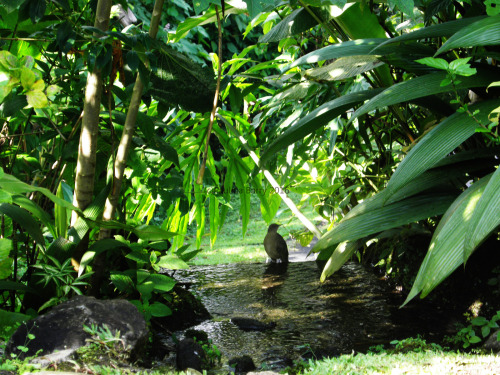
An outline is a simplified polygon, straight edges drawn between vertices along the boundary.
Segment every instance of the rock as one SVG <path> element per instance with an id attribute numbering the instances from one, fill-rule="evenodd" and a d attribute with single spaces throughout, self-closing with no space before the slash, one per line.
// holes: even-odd
<path id="1" fill-rule="evenodd" d="M 181 287 L 176 285 L 173 290 L 173 299 L 170 306 L 172 310 L 172 315 L 161 318 L 153 318 L 152 322 L 163 329 L 171 332 L 181 330 L 193 326 L 211 318 L 211 317 L 208 311 L 200 301 L 189 291 Z"/>
<path id="2" fill-rule="evenodd" d="M 269 323 L 265 323 L 255 319 L 239 317 L 233 317 L 230 321 L 244 331 L 263 331 L 267 330 L 272 329 L 277 325 L 273 322 Z"/>
<path id="3" fill-rule="evenodd" d="M 190 338 L 185 338 L 178 343 L 177 348 L 176 364 L 178 369 L 182 371 L 188 369 L 194 369 L 201 372 L 206 357 L 202 347 L 196 342 Z"/>
<path id="4" fill-rule="evenodd" d="M 25 323 L 19 327 L 9 340 L 6 349 L 6 355 L 15 354 L 21 359 L 38 354 L 46 356 L 58 351 L 75 350 L 80 347 L 85 346 L 90 335 L 83 330 L 83 324 L 89 327 L 93 324 L 102 327 L 105 323 L 112 332 L 120 331 L 120 337 L 126 350 L 130 353 L 129 356 L 131 360 L 138 358 L 147 343 L 148 332 L 144 318 L 134 305 L 124 299 L 108 300 L 98 300 L 93 297 L 75 296 L 74 298 L 55 307 L 47 313 Z M 27 346 L 28 352 L 21 352 L 17 346 Z M 27 340 L 28 333 L 35 335 L 33 340 Z"/>
<path id="5" fill-rule="evenodd" d="M 208 343 L 209 341 L 208 334 L 205 332 L 201 330 L 187 329 L 184 334 L 185 338 L 190 338 L 198 342 L 204 343 Z"/>
<path id="6" fill-rule="evenodd" d="M 228 361 L 229 366 L 233 368 L 236 374 L 246 373 L 250 371 L 252 371 L 256 369 L 256 367 L 251 357 L 247 355 L 243 355 L 245 356 L 237 357 L 233 358 Z"/>
<path id="7" fill-rule="evenodd" d="M 491 351 L 495 353 L 500 353 L 500 341 L 498 341 L 498 337 L 500 337 L 500 330 L 498 330 L 490 335 L 486 342 L 483 344 L 484 349 Z"/>

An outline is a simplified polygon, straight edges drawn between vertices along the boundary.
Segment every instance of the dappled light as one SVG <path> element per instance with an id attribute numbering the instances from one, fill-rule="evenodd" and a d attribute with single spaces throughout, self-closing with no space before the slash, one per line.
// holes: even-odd
<path id="1" fill-rule="evenodd" d="M 368 2 L 220 0 L 193 1 L 135 0 L 113 5 L 111 0 L 88 1 L 4 0 L 0 9 L 0 339 L 0 373 L 22 373 L 50 369 L 95 374 L 146 372 L 157 375 L 194 368 L 197 372 L 243 373 L 268 370 L 293 374 L 321 374 L 377 371 L 384 358 L 395 366 L 382 364 L 380 373 L 442 367 L 442 371 L 462 371 L 461 364 L 482 351 L 499 351 L 500 291 L 500 133 L 498 121 L 500 104 L 500 16 L 497 0 Z M 86 317 L 60 317 L 61 311 L 83 301 L 96 307 L 117 301 L 139 315 L 96 315 L 91 307 L 78 308 Z M 75 328 L 81 340 L 74 344 L 64 322 L 89 322 L 90 326 Z M 48 346 L 50 327 L 59 327 L 60 347 Z M 48 363 L 34 366 L 26 357 L 38 352 Z M 61 350 L 70 352 L 61 365 L 52 365 Z M 427 353 L 441 351 L 449 363 Z M 471 352 L 464 360 L 455 350 Z M 133 346 L 126 344 L 130 336 L 138 337 Z M 486 371 L 500 368 L 481 362 Z M 193 325 L 207 332 L 188 332 Z M 196 356 L 186 361 L 185 351 Z"/>

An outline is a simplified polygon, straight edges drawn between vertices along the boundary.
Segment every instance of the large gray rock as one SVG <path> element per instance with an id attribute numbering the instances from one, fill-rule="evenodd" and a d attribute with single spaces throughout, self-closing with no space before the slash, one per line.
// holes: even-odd
<path id="1" fill-rule="evenodd" d="M 484 349 L 491 351 L 495 353 L 499 353 L 500 355 L 500 341 L 498 340 L 499 334 L 500 336 L 500 331 L 495 331 L 495 332 L 491 334 L 487 340 L 483 345 Z"/>
<path id="2" fill-rule="evenodd" d="M 18 328 L 9 341 L 6 348 L 6 353 L 9 357 L 11 353 L 16 354 L 20 359 L 37 354 L 48 355 L 57 351 L 75 350 L 87 344 L 86 340 L 91 336 L 83 330 L 83 325 L 89 326 L 94 325 L 102 326 L 106 324 L 112 332 L 120 331 L 120 337 L 132 360 L 136 358 L 144 348 L 148 335 L 145 319 L 135 306 L 123 299 L 109 300 L 98 300 L 93 297 L 77 296 L 55 307 L 47 313 L 25 323 Z M 17 346 L 27 346 L 28 352 L 21 352 Z M 32 340 L 27 339 L 28 333 L 32 334 L 36 337 Z"/>

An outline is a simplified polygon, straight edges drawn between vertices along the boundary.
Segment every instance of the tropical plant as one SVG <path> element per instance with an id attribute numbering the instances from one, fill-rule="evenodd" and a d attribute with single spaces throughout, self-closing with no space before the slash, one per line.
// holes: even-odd
<path id="1" fill-rule="evenodd" d="M 368 240 L 387 231 L 421 220 L 432 229 L 441 214 L 431 245 L 408 298 L 426 295 L 463 262 L 499 226 L 498 115 L 498 71 L 499 17 L 492 2 L 450 3 L 446 1 L 379 3 L 303 0 L 298 2 L 220 1 L 193 2 L 194 17 L 189 4 L 179 0 L 162 7 L 162 2 L 130 3 L 139 21 L 135 24 L 122 25 L 107 1 L 47 2 L 43 1 L 5 2 L 0 11 L 1 35 L 0 78 L 0 167 L 0 232 L 0 307 L 16 313 L 41 306 L 59 293 L 60 298 L 83 291 L 74 281 L 92 271 L 90 293 L 129 296 L 150 316 L 167 315 L 168 290 L 175 282 L 157 274 L 164 267 L 175 269 L 196 253 L 187 253 L 185 241 L 192 230 L 197 250 L 207 230 L 213 247 L 226 217 L 235 186 L 239 195 L 242 233 L 246 232 L 250 216 L 250 194 L 257 194 L 265 222 L 272 222 L 283 200 L 311 232 L 321 237 L 314 249 L 327 264 L 321 278 L 330 276 Z M 300 193 L 330 224 L 324 236 L 288 198 L 287 192 Z M 47 274 L 69 275 L 61 284 L 40 282 Z M 70 262 L 78 274 L 69 274 Z"/>
<path id="2" fill-rule="evenodd" d="M 483 339 L 485 339 L 493 332 L 491 331 L 499 328 L 497 321 L 498 322 L 500 319 L 500 311 L 496 311 L 498 312 L 489 320 L 482 316 L 478 316 L 473 318 L 469 320 L 469 324 L 465 327 L 459 330 L 455 336 L 451 338 L 451 342 L 459 342 L 464 349 L 469 347 L 475 344 L 481 343 Z M 495 332 L 496 340 L 500 342 L 500 332 Z"/>
<path id="3" fill-rule="evenodd" d="M 237 107 L 238 100 L 249 103 L 247 115 L 236 120 L 245 139 L 252 148 L 265 150 L 260 154 L 260 169 L 280 170 L 283 185 L 294 188 L 317 202 L 318 210 L 335 223 L 334 227 L 319 240 L 314 249 L 327 263 L 322 275 L 323 280 L 341 267 L 365 241 L 389 229 L 444 214 L 435 232 L 428 252 L 407 301 L 420 293 L 423 298 L 455 269 L 462 264 L 485 238 L 496 230 L 500 222 L 499 212 L 498 129 L 498 108 L 500 103 L 495 89 L 500 73 L 494 60 L 497 55 L 499 17 L 490 3 L 445 7 L 428 4 L 417 10 L 410 1 L 400 2 L 395 10 L 383 4 L 347 4 L 307 2 L 270 4 L 264 8 L 260 3 L 249 1 L 245 3 L 253 19 L 247 30 L 263 23 L 264 34 L 259 42 L 277 43 L 282 54 L 278 59 L 254 64 L 241 75 L 235 75 L 235 67 L 253 63 L 238 56 L 238 66 L 231 62 L 232 81 L 222 96 L 230 99 L 228 105 Z M 179 38 L 191 27 L 213 21 L 217 8 L 213 4 L 202 16 L 183 22 L 176 31 Z M 315 36 L 328 45 L 310 43 Z M 255 95 L 258 90 L 267 90 L 268 97 Z M 317 169 L 320 165 L 331 161 L 331 168 Z M 220 111 L 221 118 L 232 118 L 230 114 Z M 306 47 L 313 50 L 300 57 Z M 255 118 L 251 127 L 248 119 Z"/>

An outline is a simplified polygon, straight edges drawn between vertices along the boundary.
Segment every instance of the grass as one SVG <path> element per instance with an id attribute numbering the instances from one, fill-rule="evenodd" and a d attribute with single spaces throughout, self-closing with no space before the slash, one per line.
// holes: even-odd
<path id="1" fill-rule="evenodd" d="M 239 196 L 235 195 L 231 201 L 231 205 L 233 209 L 229 211 L 223 227 L 218 234 L 216 242 L 212 248 L 210 248 L 210 235 L 208 231 L 202 239 L 202 251 L 193 259 L 189 263 L 192 265 L 208 265 L 234 263 L 251 263 L 264 262 L 266 259 L 266 254 L 263 247 L 263 240 L 266 233 L 268 225 L 262 217 L 260 210 L 260 201 L 256 195 L 251 195 L 251 210 L 249 222 L 245 236 L 242 235 L 242 221 L 239 212 L 240 203 Z M 278 232 L 286 239 L 294 232 L 304 230 L 304 226 L 291 212 L 286 205 L 282 202 L 275 219 L 272 221 L 283 225 Z M 324 220 L 313 210 L 312 205 L 306 205 L 300 208 L 303 214 L 317 225 Z M 297 205 L 300 197 L 292 194 L 291 197 Z M 194 242 L 194 235 L 190 235 L 193 244 Z M 194 243 L 189 249 L 195 249 Z M 206 228 L 209 228 L 208 218 Z"/>
<path id="2" fill-rule="evenodd" d="M 294 368 L 287 369 L 293 374 L 309 374 L 313 375 L 334 374 L 438 374 L 498 374 L 500 369 L 500 357 L 494 355 L 462 353 L 445 350 L 440 345 L 425 342 L 421 337 L 404 339 L 400 341 L 396 340 L 391 343 L 393 347 L 387 350 L 381 345 L 373 348 L 366 354 L 358 354 L 344 355 L 334 358 L 300 363 Z"/>
<path id="3" fill-rule="evenodd" d="M 333 374 L 340 375 L 377 374 L 433 374 L 446 375 L 463 374 L 491 375 L 500 373 L 500 356 L 488 355 L 467 354 L 440 350 L 437 345 L 427 344 L 428 349 L 413 349 L 407 352 L 382 351 L 378 353 L 356 354 L 344 355 L 334 358 L 298 363 L 295 367 L 284 370 L 282 374 L 325 375 Z M 73 371 L 76 367 L 79 371 L 86 369 L 91 373 L 103 375 L 123 375 L 127 374 L 144 375 L 182 375 L 188 373 L 175 371 L 168 367 L 149 370 L 132 367 L 125 368 L 118 366 L 110 366 L 77 364 L 73 361 L 59 370 Z M 25 373 L 27 371 L 34 373 L 44 370 L 38 366 L 29 364 L 25 361 L 14 361 L 8 360 L 0 366 L 0 372 L 7 374 Z"/>
<path id="4" fill-rule="evenodd" d="M 394 354 L 382 353 L 376 353 L 343 355 L 336 358 L 308 362 L 301 374 L 321 375 L 328 374 L 345 375 L 364 374 L 437 374 L 441 375 L 450 374 L 498 374 L 500 370 L 500 357 L 493 355 L 482 355 L 437 351 L 415 352 Z"/>

